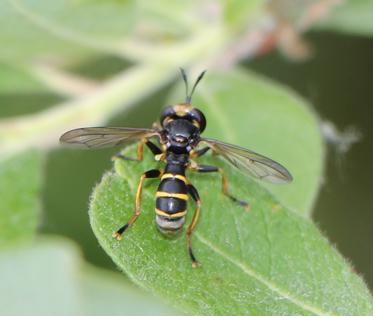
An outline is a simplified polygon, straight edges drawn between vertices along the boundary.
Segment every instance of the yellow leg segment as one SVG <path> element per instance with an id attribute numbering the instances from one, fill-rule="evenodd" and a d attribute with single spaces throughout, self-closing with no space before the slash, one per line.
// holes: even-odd
<path id="1" fill-rule="evenodd" d="M 164 171 L 157 170 L 153 169 L 155 170 L 150 170 L 144 173 L 140 178 L 139 184 L 137 189 L 135 201 L 135 208 L 134 213 L 126 224 L 112 234 L 112 236 L 118 240 L 120 240 L 122 236 L 123 233 L 136 221 L 139 216 L 141 212 L 141 204 L 142 190 L 145 179 L 150 178 L 158 178 L 162 176 L 163 172 Z"/>

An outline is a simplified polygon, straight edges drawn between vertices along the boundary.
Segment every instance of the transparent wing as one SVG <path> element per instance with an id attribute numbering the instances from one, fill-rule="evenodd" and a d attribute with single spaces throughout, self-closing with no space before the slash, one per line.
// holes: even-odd
<path id="1" fill-rule="evenodd" d="M 203 138 L 200 143 L 204 143 L 208 146 L 215 152 L 219 154 L 229 161 L 233 165 L 245 173 L 256 178 L 262 179 L 274 183 L 284 183 L 291 182 L 293 178 L 287 169 L 278 163 L 268 158 L 254 152 L 238 146 L 229 144 L 213 139 Z"/>
<path id="2" fill-rule="evenodd" d="M 80 128 L 68 131 L 60 137 L 60 143 L 70 144 L 82 148 L 98 148 L 113 147 L 113 146 L 126 144 L 155 136 L 159 136 L 158 131 L 153 129 L 137 128 L 128 128 L 106 127 L 90 127 L 86 128 Z"/>

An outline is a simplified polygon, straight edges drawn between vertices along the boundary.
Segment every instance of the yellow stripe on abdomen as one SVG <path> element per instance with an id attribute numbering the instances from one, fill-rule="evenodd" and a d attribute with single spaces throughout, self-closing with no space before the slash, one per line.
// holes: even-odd
<path id="1" fill-rule="evenodd" d="M 162 174 L 161 181 L 165 179 L 169 179 L 169 178 L 181 180 L 182 181 L 186 184 L 188 184 L 188 182 L 185 176 L 178 174 L 165 173 L 163 176 Z"/>
<path id="2" fill-rule="evenodd" d="M 156 208 L 155 211 L 157 215 L 173 218 L 176 218 L 185 216 L 187 212 L 186 210 L 174 213 L 168 213 L 163 211 Z"/>
<path id="3" fill-rule="evenodd" d="M 156 197 L 171 198 L 175 198 L 187 201 L 188 200 L 188 196 L 187 194 L 179 193 L 172 193 L 159 191 L 156 193 Z"/>

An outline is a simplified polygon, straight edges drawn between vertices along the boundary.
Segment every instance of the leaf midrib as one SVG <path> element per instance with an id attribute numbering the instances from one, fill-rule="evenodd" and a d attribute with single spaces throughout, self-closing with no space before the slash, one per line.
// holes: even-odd
<path id="1" fill-rule="evenodd" d="M 324 311 L 308 302 L 305 302 L 290 293 L 265 277 L 258 273 L 248 265 L 240 261 L 230 257 L 230 256 L 218 247 L 211 242 L 200 233 L 195 231 L 194 235 L 197 239 L 211 249 L 213 252 L 222 257 L 230 262 L 238 268 L 245 274 L 254 279 L 266 287 L 273 292 L 287 300 L 298 307 L 304 310 L 312 313 L 318 316 L 337 316 L 337 314 L 334 314 Z M 123 167 L 123 173 L 125 174 L 125 178 L 128 182 L 131 187 L 135 188 L 136 184 L 134 183 L 134 179 L 129 176 Z M 148 191 L 143 189 L 143 195 L 144 193 L 150 198 L 155 197 Z M 130 275 L 132 279 L 139 283 L 141 283 L 134 275 Z"/>

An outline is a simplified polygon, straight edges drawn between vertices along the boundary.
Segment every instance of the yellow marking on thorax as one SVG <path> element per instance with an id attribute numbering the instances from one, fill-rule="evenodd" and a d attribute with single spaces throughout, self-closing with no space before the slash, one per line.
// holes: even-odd
<path id="1" fill-rule="evenodd" d="M 179 212 L 175 213 L 170 213 L 172 214 L 163 211 L 156 208 L 155 211 L 157 215 L 173 218 L 176 218 L 185 216 L 187 212 L 186 210 L 184 211 Z"/>
<path id="2" fill-rule="evenodd" d="M 166 173 L 161 177 L 161 181 L 165 179 L 171 178 L 176 179 L 178 179 L 182 181 L 186 184 L 188 183 L 188 182 L 185 176 L 184 176 L 177 174 Z"/>
<path id="3" fill-rule="evenodd" d="M 162 197 L 173 198 L 177 198 L 183 200 L 188 200 L 188 196 L 187 194 L 179 193 L 172 193 L 159 191 L 156 193 L 156 197 Z"/>

